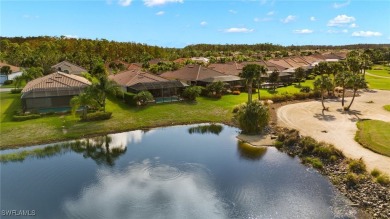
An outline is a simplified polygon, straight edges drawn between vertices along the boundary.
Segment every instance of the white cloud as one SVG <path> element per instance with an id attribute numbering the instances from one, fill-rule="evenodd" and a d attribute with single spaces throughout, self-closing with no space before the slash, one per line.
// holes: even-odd
<path id="1" fill-rule="evenodd" d="M 165 11 L 160 11 L 155 14 L 158 16 L 160 16 L 165 14 Z"/>
<path id="2" fill-rule="evenodd" d="M 203 21 L 199 24 L 202 26 L 206 26 L 208 23 L 205 21 Z"/>
<path id="3" fill-rule="evenodd" d="M 104 168 L 100 169 L 97 174 L 97 180 L 81 191 L 79 195 L 73 199 L 68 199 L 63 202 L 62 207 L 68 217 L 75 217 L 81 215 L 87 215 L 91 218 L 156 218 L 162 215 L 168 218 L 227 218 L 228 214 L 228 210 L 223 207 L 227 205 L 218 194 L 211 177 L 206 168 L 199 165 L 184 165 L 172 166 L 165 164 L 160 164 L 158 157 L 151 160 L 144 160 L 140 163 L 131 163 L 128 168 L 121 171 L 109 171 Z M 117 203 L 125 203 L 126 207 Z"/>
<path id="4" fill-rule="evenodd" d="M 316 21 L 316 18 L 313 16 L 311 16 L 310 19 L 310 21 Z"/>
<path id="5" fill-rule="evenodd" d="M 229 10 L 229 12 L 233 14 L 237 14 L 237 11 L 233 10 Z"/>
<path id="6" fill-rule="evenodd" d="M 352 33 L 352 36 L 361 37 L 375 37 L 382 36 L 382 33 L 378 32 L 368 31 L 356 31 Z"/>
<path id="7" fill-rule="evenodd" d="M 258 17 L 254 18 L 254 21 L 257 22 L 265 22 L 273 20 L 273 19 L 269 17 L 263 18 L 256 18 Z"/>
<path id="8" fill-rule="evenodd" d="M 302 29 L 298 30 L 294 30 L 293 32 L 299 34 L 308 34 L 313 33 L 313 30 L 307 29 Z"/>
<path id="9" fill-rule="evenodd" d="M 118 3 L 119 5 L 124 6 L 125 6 L 125 7 L 130 5 L 132 1 L 133 0 L 119 0 Z"/>
<path id="10" fill-rule="evenodd" d="M 346 2 L 342 3 L 335 3 L 334 2 L 333 7 L 337 9 L 343 7 L 348 6 L 351 2 L 351 0 L 347 0 Z"/>
<path id="11" fill-rule="evenodd" d="M 275 12 L 273 11 L 271 11 L 266 14 L 269 16 L 271 16 L 275 14 Z"/>
<path id="12" fill-rule="evenodd" d="M 65 35 L 64 34 L 65 38 L 69 39 L 74 38 L 72 39 L 76 39 L 80 38 L 76 35 L 72 35 L 68 34 L 70 35 Z"/>
<path id="13" fill-rule="evenodd" d="M 149 7 L 157 6 L 162 5 L 169 3 L 182 3 L 185 1 L 181 0 L 144 0 L 144 4 Z"/>
<path id="14" fill-rule="evenodd" d="M 353 23 L 349 25 L 350 28 L 354 28 L 358 27 L 356 23 Z"/>
<path id="15" fill-rule="evenodd" d="M 348 33 L 348 31 L 349 30 L 345 29 L 341 31 L 344 33 Z"/>
<path id="16" fill-rule="evenodd" d="M 281 20 L 283 23 L 288 23 L 294 21 L 296 18 L 296 16 L 290 15 L 289 14 L 286 18 Z"/>
<path id="17" fill-rule="evenodd" d="M 343 15 L 339 15 L 337 16 L 333 19 L 329 20 L 328 24 L 326 25 L 329 26 L 337 26 L 339 27 L 344 26 L 353 22 L 356 20 L 353 16 L 348 16 L 344 14 Z"/>
<path id="18" fill-rule="evenodd" d="M 224 32 L 231 33 L 249 33 L 254 31 L 254 29 L 240 28 L 228 28 L 230 29 L 225 29 Z"/>

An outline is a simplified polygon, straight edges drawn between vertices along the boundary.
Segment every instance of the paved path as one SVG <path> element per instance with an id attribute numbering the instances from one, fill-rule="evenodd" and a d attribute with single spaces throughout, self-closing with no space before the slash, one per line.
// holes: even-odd
<path id="1" fill-rule="evenodd" d="M 300 131 L 304 135 L 310 136 L 319 141 L 324 141 L 332 144 L 343 152 L 348 157 L 356 159 L 363 158 L 369 170 L 377 168 L 390 175 L 390 158 L 373 152 L 363 147 L 353 139 L 357 130 L 356 123 L 358 119 L 366 118 L 390 122 L 390 112 L 383 109 L 383 105 L 390 104 L 390 91 L 374 91 L 372 92 L 364 92 L 361 96 L 356 98 L 352 106 L 352 111 L 348 113 L 342 111 L 340 101 L 328 101 L 324 104 L 331 110 L 322 112 L 321 101 L 316 101 L 306 102 L 288 105 L 279 108 L 277 112 L 278 120 L 278 125 L 283 127 L 294 128 Z M 367 103 L 372 100 L 374 103 Z M 348 102 L 352 98 L 347 98 Z"/>
<path id="2" fill-rule="evenodd" d="M 390 79 L 390 77 L 386 76 L 382 76 L 373 74 L 366 72 L 366 75 L 373 76 L 371 77 L 383 78 Z"/>
<path id="3" fill-rule="evenodd" d="M 1 88 L 0 86 L 0 92 L 10 92 L 12 88 Z"/>

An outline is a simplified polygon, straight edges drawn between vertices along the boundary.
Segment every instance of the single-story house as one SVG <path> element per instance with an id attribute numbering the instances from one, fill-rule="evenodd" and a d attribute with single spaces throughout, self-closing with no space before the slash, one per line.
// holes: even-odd
<path id="1" fill-rule="evenodd" d="M 81 75 L 81 73 L 84 73 L 89 71 L 82 67 L 69 62 L 65 60 L 55 65 L 51 66 L 51 67 L 55 73 L 56 72 L 59 71 L 64 73 L 77 75 Z"/>
<path id="2" fill-rule="evenodd" d="M 87 87 L 92 84 L 85 78 L 80 76 L 61 72 L 57 72 L 36 79 L 29 82 L 27 84 L 22 91 L 22 105 L 23 111 L 29 111 L 33 110 L 42 111 L 55 111 L 62 108 L 70 108 L 70 100 L 75 96 L 80 94 Z"/>
<path id="3" fill-rule="evenodd" d="M 156 100 L 156 102 L 171 102 L 169 100 L 177 100 L 177 98 L 185 87 L 189 85 L 176 80 L 172 81 L 167 79 L 150 73 L 144 72 L 141 70 L 129 70 L 127 71 L 120 72 L 114 75 L 110 75 L 109 78 L 114 81 L 121 86 L 124 91 L 128 92 L 137 93 L 141 91 L 149 91 L 153 96 Z M 162 97 L 164 101 L 159 101 Z"/>
<path id="4" fill-rule="evenodd" d="M 227 87 L 232 88 L 240 89 L 240 88 L 244 87 L 245 83 L 245 79 L 243 79 L 237 76 L 229 75 L 225 75 L 223 76 L 216 76 L 198 80 L 198 85 L 205 86 L 206 86 L 209 84 L 216 82 L 223 82 Z"/>
<path id="5" fill-rule="evenodd" d="M 161 74 L 161 77 L 173 80 L 178 80 L 183 82 L 187 84 L 197 84 L 198 81 L 208 78 L 212 77 L 221 76 L 226 76 L 226 74 L 224 74 L 215 70 L 199 65 L 188 65 L 174 71 L 169 71 Z"/>
<path id="6" fill-rule="evenodd" d="M 11 71 L 12 72 L 8 75 L 0 75 L 0 84 L 2 84 L 7 80 L 14 80 L 15 77 L 20 76 L 22 75 L 22 71 L 20 67 L 14 66 L 6 63 L 0 62 L 0 68 L 2 68 L 4 66 L 9 66 Z"/>

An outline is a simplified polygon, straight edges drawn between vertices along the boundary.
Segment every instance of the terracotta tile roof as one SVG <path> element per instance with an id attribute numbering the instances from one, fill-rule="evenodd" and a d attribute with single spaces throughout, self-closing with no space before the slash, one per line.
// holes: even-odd
<path id="1" fill-rule="evenodd" d="M 209 65 L 208 68 L 211 69 L 212 69 L 225 74 L 230 75 L 238 76 L 241 73 L 242 69 L 243 66 L 234 62 L 229 62 L 227 63 L 214 63 Z"/>
<path id="2" fill-rule="evenodd" d="M 87 72 L 87 70 L 82 67 L 79 66 L 74 64 L 67 61 L 63 61 L 59 63 L 55 65 L 54 65 L 50 67 L 56 71 L 58 71 L 65 72 L 71 74 L 81 75 L 82 72 Z"/>
<path id="3" fill-rule="evenodd" d="M 170 79 L 176 79 L 184 81 L 195 81 L 207 78 L 218 76 L 222 76 L 226 75 L 218 71 L 198 65 L 187 65 L 175 71 L 169 71 L 162 74 L 161 75 L 162 77 Z"/>
<path id="4" fill-rule="evenodd" d="M 342 59 L 342 57 L 337 55 L 333 53 L 329 53 L 327 54 L 323 54 L 323 57 L 327 59 L 340 59 L 338 60 Z"/>
<path id="5" fill-rule="evenodd" d="M 172 62 L 179 63 L 183 63 L 187 61 L 189 59 L 187 58 L 180 58 L 175 60 Z"/>
<path id="6" fill-rule="evenodd" d="M 302 56 L 296 56 L 292 57 L 289 57 L 297 63 L 301 65 L 299 66 L 305 66 L 311 64 L 305 60 Z"/>
<path id="7" fill-rule="evenodd" d="M 281 66 L 287 69 L 288 68 L 294 67 L 291 65 L 283 59 L 271 59 L 267 61 L 269 62 L 267 63 L 271 63 L 276 65 Z"/>
<path id="8" fill-rule="evenodd" d="M 4 66 L 10 66 L 10 68 L 13 74 L 15 72 L 20 72 L 21 70 L 21 68 L 16 66 L 11 65 L 6 63 L 0 62 L 0 68 Z"/>
<path id="9" fill-rule="evenodd" d="M 134 85 L 138 83 L 157 82 L 168 81 L 168 80 L 159 76 L 150 73 L 144 72 L 143 71 L 139 69 L 140 70 L 129 70 L 121 72 L 118 73 L 114 75 L 110 75 L 109 78 L 114 81 L 118 84 L 122 86 L 130 86 Z"/>
<path id="10" fill-rule="evenodd" d="M 297 68 L 302 66 L 302 64 L 297 63 L 295 60 L 289 57 L 290 58 L 284 58 L 285 61 L 294 68 Z"/>
<path id="11" fill-rule="evenodd" d="M 22 98 L 28 96 L 32 96 L 28 94 L 36 92 L 42 93 L 38 96 L 47 96 L 50 91 L 59 91 L 74 90 L 78 91 L 92 84 L 85 78 L 75 75 L 60 72 L 56 72 L 36 79 L 29 82 L 27 84 L 22 91 Z M 34 95 L 31 97 L 39 97 Z M 45 92 L 49 92 L 46 95 Z M 55 96 L 60 96 L 58 95 L 52 95 Z M 64 92 L 68 94 L 68 92 Z"/>
<path id="12" fill-rule="evenodd" d="M 140 63 L 131 63 L 127 68 L 127 70 L 141 70 L 142 68 L 142 64 Z"/>

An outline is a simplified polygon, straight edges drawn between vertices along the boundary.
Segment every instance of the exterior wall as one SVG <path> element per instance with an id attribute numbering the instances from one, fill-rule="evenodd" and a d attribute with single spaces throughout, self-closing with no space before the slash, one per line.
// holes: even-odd
<path id="1" fill-rule="evenodd" d="M 22 106 L 24 111 L 28 111 L 41 109 L 50 108 L 69 107 L 70 107 L 70 100 L 74 97 L 72 96 L 61 96 L 59 97 L 52 97 L 32 98 L 28 98 L 22 99 Z"/>
<path id="2" fill-rule="evenodd" d="M 2 84 L 7 80 L 7 76 L 5 75 L 0 75 L 0 84 Z"/>

